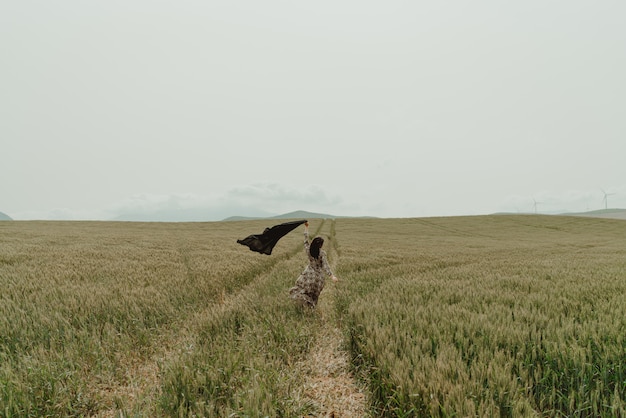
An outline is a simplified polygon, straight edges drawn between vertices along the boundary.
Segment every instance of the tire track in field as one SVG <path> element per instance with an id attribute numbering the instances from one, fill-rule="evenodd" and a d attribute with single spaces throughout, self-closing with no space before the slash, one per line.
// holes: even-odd
<path id="1" fill-rule="evenodd" d="M 332 417 L 365 417 L 369 416 L 366 392 L 357 382 L 350 370 L 349 354 L 343 349 L 344 344 L 342 331 L 336 324 L 336 319 L 330 311 L 332 302 L 323 300 L 318 305 L 322 323 L 321 329 L 306 358 L 296 366 L 305 377 L 303 391 L 305 399 L 314 406 L 317 412 L 315 416 Z M 326 291 L 326 299 L 331 298 L 335 290 Z"/>
<path id="2" fill-rule="evenodd" d="M 314 406 L 318 413 L 314 416 L 334 417 L 365 417 L 369 415 L 365 390 L 357 384 L 355 377 L 350 371 L 350 361 L 348 352 L 344 350 L 343 333 L 339 325 L 339 319 L 332 305 L 335 297 L 337 284 L 332 281 L 325 286 L 316 309 L 322 323 L 319 333 L 315 338 L 315 343 L 305 358 L 295 366 L 305 377 L 303 390 L 305 399 Z M 333 219 L 330 229 L 328 254 L 332 254 L 331 263 L 333 271 L 336 265 L 339 253 L 336 247 L 335 224 Z"/>
<path id="3" fill-rule="evenodd" d="M 270 275 L 273 270 L 279 267 L 285 262 L 301 254 L 301 243 L 299 247 L 277 256 L 275 260 L 262 268 L 251 278 L 247 284 L 230 293 L 223 292 L 214 300 L 210 301 L 204 309 L 191 313 L 184 319 L 172 324 L 159 336 L 155 340 L 151 347 L 157 347 L 154 353 L 146 358 L 138 356 L 130 356 L 121 360 L 121 368 L 125 369 L 124 378 L 112 384 L 100 385 L 97 397 L 107 408 L 96 413 L 94 417 L 102 418 L 123 417 L 127 415 L 135 415 L 139 412 L 154 416 L 160 415 L 156 406 L 161 395 L 161 381 L 163 368 L 193 351 L 196 336 L 195 332 L 199 323 L 205 319 L 210 311 L 217 316 L 223 316 L 230 310 L 237 309 L 241 304 L 248 303 L 249 294 L 259 281 Z M 183 265 L 188 269 L 188 264 L 183 257 Z"/>

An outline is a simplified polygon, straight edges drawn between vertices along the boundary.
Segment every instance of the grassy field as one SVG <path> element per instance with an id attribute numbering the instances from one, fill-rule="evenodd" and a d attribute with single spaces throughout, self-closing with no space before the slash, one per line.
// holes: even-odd
<path id="1" fill-rule="evenodd" d="M 198 223 L 0 222 L 0 416 L 314 416 L 324 411 L 305 394 L 307 376 L 300 367 L 328 324 L 341 328 L 353 373 L 367 389 L 371 416 L 625 416 L 626 407 L 626 221 L 544 216 L 486 216 L 460 218 L 311 220 L 311 230 L 328 238 L 325 246 L 340 283 L 329 283 L 321 298 L 328 311 L 307 312 L 292 306 L 286 294 L 305 264 L 300 229 L 283 238 L 270 257 L 252 252 L 235 241 L 265 228 L 269 221 Z"/>

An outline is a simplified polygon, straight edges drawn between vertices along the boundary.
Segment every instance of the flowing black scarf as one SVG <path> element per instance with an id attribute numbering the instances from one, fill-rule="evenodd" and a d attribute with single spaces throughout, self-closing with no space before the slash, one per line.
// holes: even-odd
<path id="1" fill-rule="evenodd" d="M 240 240 L 237 240 L 237 243 L 248 246 L 251 251 L 253 251 L 269 255 L 271 254 L 274 247 L 280 239 L 300 225 L 304 224 L 308 220 L 299 220 L 276 225 L 270 228 L 266 228 L 262 234 L 254 234 Z"/>

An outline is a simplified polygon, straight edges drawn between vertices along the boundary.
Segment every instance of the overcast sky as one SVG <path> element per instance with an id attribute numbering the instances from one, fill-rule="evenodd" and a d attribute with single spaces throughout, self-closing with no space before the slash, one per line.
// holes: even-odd
<path id="1" fill-rule="evenodd" d="M 231 215 L 277 214 L 300 209 L 334 214 L 397 217 L 486 214 L 500 211 L 521 212 L 537 212 L 580 211 L 604 208 L 602 188 L 608 193 L 608 207 L 626 207 L 626 1 L 337 1 L 157 1 L 153 0 L 59 1 L 0 0 L 0 210 L 16 219 L 105 219 L 179 210 L 199 220 L 218 220 Z"/>

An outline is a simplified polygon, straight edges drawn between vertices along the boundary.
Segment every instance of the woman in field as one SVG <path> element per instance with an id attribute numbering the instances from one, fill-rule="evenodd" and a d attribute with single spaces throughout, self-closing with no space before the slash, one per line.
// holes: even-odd
<path id="1" fill-rule="evenodd" d="M 318 298 L 324 286 L 326 276 L 330 276 L 335 283 L 338 280 L 333 273 L 328 263 L 325 251 L 321 250 L 324 240 L 320 237 L 314 238 L 312 242 L 309 242 L 308 225 L 306 221 L 304 235 L 304 248 L 309 260 L 309 264 L 297 279 L 295 286 L 290 289 L 290 298 L 304 306 L 313 308 L 317 305 Z"/>

